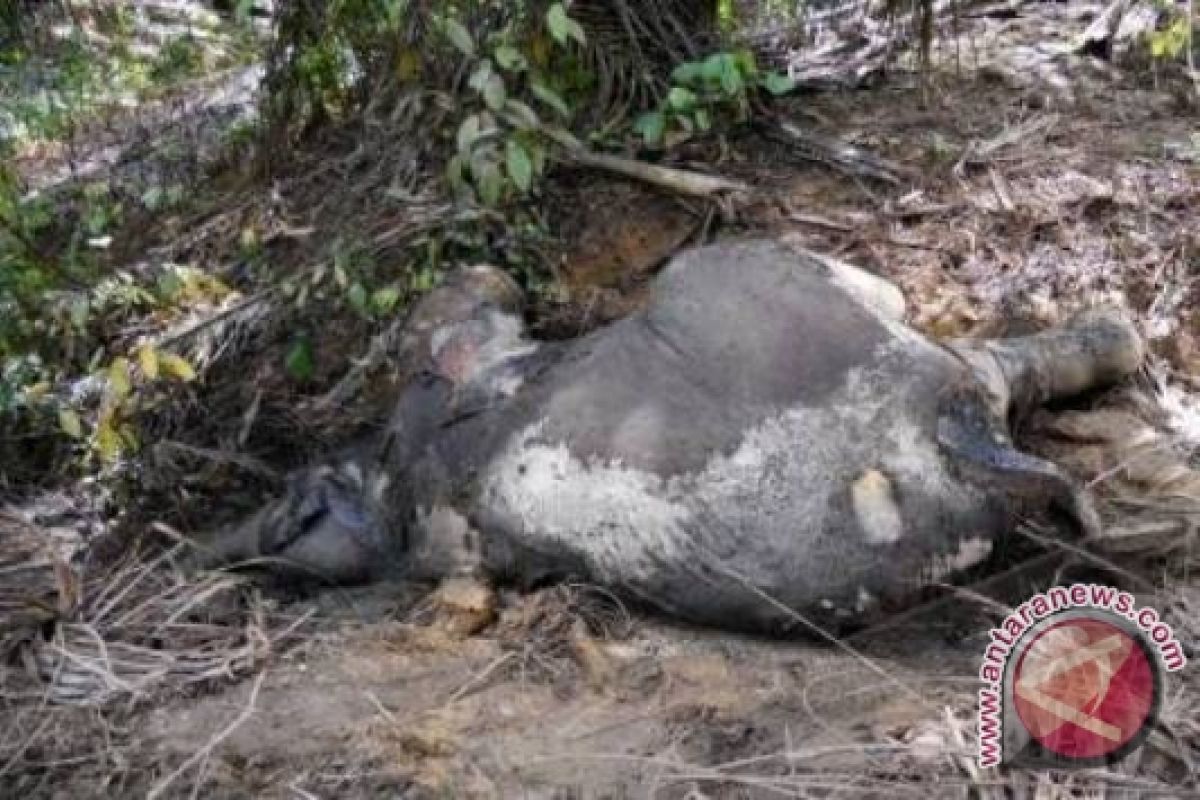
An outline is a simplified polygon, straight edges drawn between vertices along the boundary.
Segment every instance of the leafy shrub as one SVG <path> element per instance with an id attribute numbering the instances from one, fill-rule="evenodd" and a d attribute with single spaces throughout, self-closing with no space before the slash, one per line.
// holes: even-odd
<path id="1" fill-rule="evenodd" d="M 1169 61 L 1179 59 L 1191 47 L 1193 39 L 1193 27 L 1186 10 L 1177 10 L 1172 6 L 1164 6 L 1164 21 L 1146 36 L 1146 46 L 1152 58 L 1156 60 Z"/>
<path id="2" fill-rule="evenodd" d="M 465 114 L 456 131 L 456 153 L 449 161 L 447 172 L 452 187 L 460 194 L 469 194 L 491 207 L 513 197 L 528 194 L 546 170 L 549 143 L 545 136 L 546 126 L 534 105 L 549 113 L 556 123 L 566 123 L 571 119 L 572 109 L 560 94 L 549 86 L 544 73 L 536 64 L 549 59 L 532 47 L 529 57 L 510 42 L 510 37 L 503 33 L 496 37 L 487 54 L 480 54 L 471 34 L 454 19 L 443 21 L 444 34 L 473 64 L 468 82 L 471 93 L 464 109 Z M 561 3 L 553 3 L 546 14 L 546 27 L 554 43 L 561 48 L 586 45 L 586 36 L 581 26 L 567 15 Z"/>
<path id="3" fill-rule="evenodd" d="M 748 51 L 714 53 L 703 60 L 681 63 L 672 73 L 672 86 L 660 108 L 642 115 L 635 123 L 635 129 L 649 147 L 669 146 L 685 140 L 698 133 L 708 132 L 720 121 L 744 122 L 750 116 L 752 93 L 761 90 L 777 95 L 791 91 L 795 86 L 787 77 L 771 71 L 759 71 L 753 54 Z"/>

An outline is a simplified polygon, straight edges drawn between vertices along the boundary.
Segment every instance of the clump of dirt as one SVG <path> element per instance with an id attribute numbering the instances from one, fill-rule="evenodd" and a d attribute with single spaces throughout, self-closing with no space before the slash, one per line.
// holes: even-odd
<path id="1" fill-rule="evenodd" d="M 560 250 L 554 263 L 555 289 L 534 308 L 534 329 L 538 335 L 548 338 L 570 338 L 631 314 L 645 302 L 650 277 L 700 229 L 699 215 L 671 198 L 627 181 L 587 178 L 580 183 L 567 176 L 566 184 L 551 191 L 548 202 L 554 228 L 562 232 Z"/>

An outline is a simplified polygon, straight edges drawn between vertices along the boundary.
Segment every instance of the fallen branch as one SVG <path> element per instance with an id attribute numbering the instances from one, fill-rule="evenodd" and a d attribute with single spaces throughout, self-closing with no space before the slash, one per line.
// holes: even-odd
<path id="1" fill-rule="evenodd" d="M 572 148 L 565 153 L 571 161 L 581 166 L 604 171 L 641 181 L 665 190 L 697 198 L 714 199 L 723 195 L 748 193 L 750 187 L 744 183 L 721 177 L 669 167 L 665 167 L 622 157 L 599 153 L 585 149 Z"/>
<path id="2" fill-rule="evenodd" d="M 803 129 L 787 121 L 777 121 L 772 124 L 762 126 L 763 132 L 768 136 L 792 146 L 802 158 L 827 165 L 836 170 L 855 177 L 872 179 L 894 185 L 900 185 L 908 173 L 903 167 L 880 157 L 865 149 L 836 138 Z"/>
<path id="3" fill-rule="evenodd" d="M 1033 117 L 1019 124 L 1008 127 L 992 138 L 982 142 L 974 141 L 970 142 L 953 168 L 954 174 L 960 177 L 964 175 L 966 166 L 980 166 L 988 164 L 999 151 L 1019 143 L 1036 135 L 1049 131 L 1059 120 L 1059 116 L 1052 113 Z"/>
<path id="4" fill-rule="evenodd" d="M 665 167 L 618 156 L 594 152 L 566 130 L 542 125 L 538 130 L 561 147 L 564 159 L 579 166 L 608 172 L 641 181 L 665 190 L 701 199 L 717 199 L 723 196 L 749 193 L 750 187 L 742 182 L 711 175 L 669 167 Z"/>
<path id="5" fill-rule="evenodd" d="M 855 228 L 850 224 L 836 221 L 816 215 L 795 212 L 790 212 L 786 217 L 791 221 L 801 224 L 846 233 L 851 232 Z"/>

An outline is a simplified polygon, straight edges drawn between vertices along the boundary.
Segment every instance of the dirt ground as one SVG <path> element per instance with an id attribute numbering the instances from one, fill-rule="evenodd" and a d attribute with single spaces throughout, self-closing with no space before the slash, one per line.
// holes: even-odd
<path id="1" fill-rule="evenodd" d="M 988 630 L 1012 604 L 1055 581 L 1082 576 L 1135 586 L 1141 599 L 1159 605 L 1188 648 L 1197 643 L 1196 583 L 1189 570 L 1200 518 L 1200 223 L 1200 117 L 1176 86 L 1132 70 L 1092 70 L 1081 58 L 1059 55 L 1046 62 L 1072 74 L 1074 94 L 1066 98 L 1034 80 L 1016 86 L 999 61 L 997 42 L 1020 43 L 1025 29 L 1070 13 L 1068 5 L 1038 6 L 1043 17 L 980 21 L 963 53 L 944 48 L 936 69 L 922 79 L 899 75 L 875 89 L 791 98 L 778 114 L 837 134 L 896 162 L 907 172 L 900 187 L 852 179 L 755 131 L 697 152 L 707 168 L 749 181 L 761 195 L 730 219 L 622 181 L 561 174 L 547 205 L 566 244 L 558 265 L 559 300 L 534 310 L 543 334 L 563 337 L 619 317 L 638 305 L 648 280 L 673 251 L 718 235 L 782 235 L 881 273 L 905 289 L 913 325 L 937 337 L 1017 334 L 1042 327 L 1096 301 L 1119 302 L 1134 311 L 1154 357 L 1136 384 L 1028 419 L 1019 433 L 1027 447 L 1054 455 L 1096 490 L 1112 541 L 1076 552 L 1019 541 L 959 587 L 935 586 L 916 608 L 842 641 L 772 641 L 680 626 L 621 603 L 590 587 L 552 587 L 526 596 L 465 586 L 331 590 L 303 598 L 235 586 L 255 599 L 245 627 L 255 666 L 179 687 L 167 683 L 100 708 L 4 699 L 12 722 L 0 735 L 0 794 L 7 796 L 699 798 L 716 797 L 1200 797 L 1192 760 L 1200 747 L 1200 699 L 1192 669 L 1171 678 L 1163 722 L 1143 750 L 1114 767 L 1072 774 L 982 770 L 973 763 L 976 677 Z"/>

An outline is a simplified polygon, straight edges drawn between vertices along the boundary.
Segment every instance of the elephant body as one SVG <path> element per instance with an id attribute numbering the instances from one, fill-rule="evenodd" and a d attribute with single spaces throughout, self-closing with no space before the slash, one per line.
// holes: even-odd
<path id="1" fill-rule="evenodd" d="M 511 287 L 485 268 L 465 271 L 414 312 L 409 344 L 425 367 L 402 394 L 390 423 L 361 458 L 299 473 L 285 497 L 215 540 L 216 562 L 269 554 L 340 581 L 473 573 L 529 585 L 570 578 L 594 582 L 682 618 L 723 627 L 773 629 L 797 623 L 852 624 L 904 600 L 930 581 L 978 562 L 1021 514 L 1057 504 L 1085 527 L 1095 524 L 1084 498 L 1058 470 L 1013 448 L 1005 422 L 1011 401 L 1030 403 L 1122 377 L 1140 362 L 1140 344 L 1125 320 L 1102 315 L 1063 333 L 987 345 L 937 345 L 904 325 L 899 292 L 878 278 L 772 241 L 749 241 L 692 250 L 675 259 L 656 280 L 647 309 L 572 342 L 539 344 L 525 337 Z M 1079 355 L 1077 373 L 1061 380 L 1043 373 L 1060 369 L 1048 350 Z"/>

